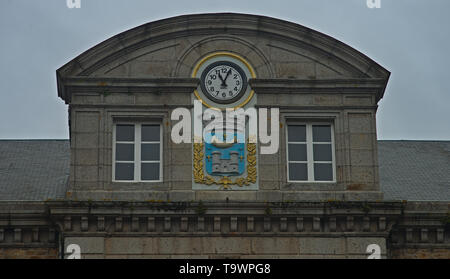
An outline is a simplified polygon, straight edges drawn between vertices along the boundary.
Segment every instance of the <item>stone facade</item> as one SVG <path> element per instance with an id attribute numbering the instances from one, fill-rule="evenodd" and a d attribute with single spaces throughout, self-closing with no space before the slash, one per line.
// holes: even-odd
<path id="1" fill-rule="evenodd" d="M 176 17 L 142 25 L 113 37 L 82 54 L 57 71 L 58 94 L 69 106 L 71 158 L 67 195 L 63 200 L 34 203 L 18 202 L 0 203 L 0 257 L 69 257 L 68 245 L 78 244 L 83 258 L 368 258 L 368 245 L 377 244 L 382 258 L 448 257 L 450 239 L 448 227 L 449 203 L 385 201 L 379 185 L 377 150 L 376 117 L 377 104 L 383 96 L 390 73 L 366 56 L 333 38 L 299 25 L 267 17 L 235 14 L 202 14 Z M 258 189 L 249 191 L 197 190 L 193 189 L 193 144 L 174 144 L 170 138 L 174 122 L 169 119 L 173 109 L 180 107 L 192 110 L 195 90 L 199 85 L 199 79 L 191 77 L 194 67 L 204 56 L 219 51 L 234 53 L 246 59 L 254 69 L 257 76 L 248 81 L 257 96 L 253 101 L 256 108 L 280 108 L 280 148 L 277 154 L 258 156 Z M 113 123 L 149 119 L 159 121 L 162 126 L 162 182 L 113 182 Z M 331 183 L 292 183 L 287 180 L 286 126 L 293 118 L 333 123 L 336 181 Z"/>
<path id="2" fill-rule="evenodd" d="M 69 103 L 71 147 L 72 156 L 68 198 L 80 200 L 168 200 L 175 201 L 208 200 L 294 201 L 307 200 L 382 200 L 382 194 L 379 190 L 375 116 L 378 101 L 382 98 L 390 73 L 362 54 L 335 39 L 298 25 L 266 17 L 232 14 L 181 16 L 144 25 L 109 39 L 70 62 L 57 71 L 59 96 Z M 259 192 L 243 193 L 192 191 L 192 144 L 173 144 L 170 139 L 170 131 L 175 122 L 169 121 L 172 110 L 179 107 L 192 108 L 193 91 L 198 85 L 198 79 L 190 77 L 195 64 L 206 55 L 219 51 L 225 51 L 237 54 L 248 60 L 255 70 L 257 77 L 249 81 L 257 96 L 255 108 L 277 106 L 280 110 L 280 142 L 285 143 L 286 121 L 293 118 L 326 120 L 334 124 L 336 167 L 336 183 L 286 183 L 286 148 L 282 143 L 279 152 L 273 155 L 259 155 Z M 114 121 L 129 117 L 156 118 L 163 123 L 163 182 L 139 184 L 116 183 L 112 182 L 112 131 Z"/>
<path id="3" fill-rule="evenodd" d="M 2 258 L 68 258 L 71 254 L 67 247 L 72 244 L 80 245 L 81 258 L 243 258 L 368 258 L 367 247 L 372 244 L 379 244 L 381 258 L 448 258 L 450 239 L 448 227 L 448 203 L 402 202 L 349 202 L 345 201 L 313 202 L 285 202 L 275 203 L 243 202 L 228 203 L 210 202 L 124 202 L 118 201 L 102 202 L 49 201 L 35 204 L 19 202 L 0 203 L 0 249 Z"/>

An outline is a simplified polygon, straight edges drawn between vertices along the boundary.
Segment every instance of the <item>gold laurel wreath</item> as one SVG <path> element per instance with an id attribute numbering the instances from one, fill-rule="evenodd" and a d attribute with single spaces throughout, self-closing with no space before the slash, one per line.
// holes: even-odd
<path id="1" fill-rule="evenodd" d="M 205 176 L 203 168 L 204 143 L 194 143 L 193 166 L 193 171 L 194 181 L 199 184 L 212 185 L 223 185 L 223 189 L 229 189 L 231 185 L 237 185 L 241 187 L 248 186 L 252 183 L 256 183 L 257 174 L 256 165 L 256 143 L 251 143 L 247 142 L 247 176 L 234 179 L 235 180 L 230 179 L 228 176 L 224 176 L 219 179 L 216 179 L 208 175 Z"/>

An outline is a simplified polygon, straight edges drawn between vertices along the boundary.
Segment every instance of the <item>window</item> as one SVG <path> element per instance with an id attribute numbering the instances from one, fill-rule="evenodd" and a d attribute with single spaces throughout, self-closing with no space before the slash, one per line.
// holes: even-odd
<path id="1" fill-rule="evenodd" d="M 155 182 L 162 181 L 162 136 L 160 124 L 146 124 L 142 123 L 134 124 L 128 124 L 124 123 L 114 125 L 114 135 L 113 160 L 114 164 L 113 171 L 113 181 L 130 181 L 134 182 L 147 181 Z"/>
<path id="2" fill-rule="evenodd" d="M 333 128 L 332 124 L 296 123 L 292 123 L 287 126 L 287 144 L 288 182 L 335 182 L 335 177 L 334 141 Z"/>

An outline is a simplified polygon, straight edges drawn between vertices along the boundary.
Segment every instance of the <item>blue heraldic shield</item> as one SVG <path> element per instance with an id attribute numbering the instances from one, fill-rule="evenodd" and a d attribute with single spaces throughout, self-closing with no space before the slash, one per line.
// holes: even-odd
<path id="1" fill-rule="evenodd" d="M 245 145 L 244 134 L 236 132 L 233 134 L 234 138 L 232 143 L 227 143 L 222 133 L 211 132 L 208 136 L 211 138 L 205 140 L 205 169 L 208 174 L 214 176 L 237 176 L 243 174 L 245 170 Z"/>

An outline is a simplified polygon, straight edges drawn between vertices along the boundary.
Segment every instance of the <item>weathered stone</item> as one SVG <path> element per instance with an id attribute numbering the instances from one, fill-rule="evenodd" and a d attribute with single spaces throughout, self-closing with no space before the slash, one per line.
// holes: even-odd
<path id="1" fill-rule="evenodd" d="M 450 257 L 450 250 L 447 248 L 396 248 L 392 250 L 392 258 L 397 259 L 443 259 L 448 260 Z"/>
<path id="2" fill-rule="evenodd" d="M 286 62 L 284 63 L 275 63 L 276 78 L 315 78 L 315 67 L 314 63 L 308 62 Z"/>
<path id="3" fill-rule="evenodd" d="M 75 143 L 75 147 L 78 148 L 88 148 L 86 149 L 98 148 L 99 146 L 98 141 L 99 143 L 99 137 L 98 133 L 78 133 L 74 132 L 73 134 L 72 132 L 73 139 Z"/>
<path id="4" fill-rule="evenodd" d="M 76 112 L 75 127 L 75 131 L 81 133 L 98 133 L 99 131 L 99 124 L 100 116 L 99 112 L 87 112 L 78 111 Z"/>
<path id="5" fill-rule="evenodd" d="M 258 201 L 273 202 L 278 202 L 282 201 L 282 193 L 278 191 L 263 191 L 261 190 L 257 192 L 257 199 Z"/>
<path id="6" fill-rule="evenodd" d="M 76 244 L 76 245 L 80 246 L 81 252 L 80 250 L 81 255 L 90 254 L 103 254 L 106 252 L 105 249 L 105 242 L 106 240 L 102 237 L 66 237 L 64 240 L 64 249 L 66 252 L 68 246 L 72 244 Z"/>
<path id="7" fill-rule="evenodd" d="M 348 120 L 350 133 L 372 133 L 372 116 L 371 114 L 359 113 L 349 113 L 348 116 Z"/>
<path id="8" fill-rule="evenodd" d="M 192 191 L 175 191 L 173 190 L 169 192 L 168 196 L 170 201 L 176 202 L 183 201 L 190 201 L 194 200 L 195 196 L 195 192 L 191 190 Z M 192 187 L 191 184 L 188 184 L 190 189 Z"/>
<path id="9" fill-rule="evenodd" d="M 352 166 L 368 166 L 372 167 L 374 164 L 373 154 L 373 150 L 364 150 L 358 149 L 360 150 L 351 150 L 350 152 L 351 156 L 350 158 Z"/>
<path id="10" fill-rule="evenodd" d="M 301 248 L 299 246 L 299 238 L 292 238 L 270 237 L 256 237 L 251 239 L 251 245 L 252 253 L 257 254 L 299 254 Z"/>
<path id="11" fill-rule="evenodd" d="M 323 254 L 328 255 L 338 255 L 345 254 L 345 242 L 343 238 L 325 238 L 298 238 L 298 245 L 299 253 L 304 254 L 319 255 Z"/>
<path id="12" fill-rule="evenodd" d="M 350 145 L 352 149 L 364 149 L 368 150 L 372 149 L 373 143 L 374 139 L 375 141 L 374 135 L 370 134 L 357 133 L 353 133 L 349 135 L 350 139 Z"/>
<path id="13" fill-rule="evenodd" d="M 250 239 L 231 237 L 206 237 L 201 239 L 203 249 L 205 253 L 212 254 L 251 254 L 251 244 L 249 240 Z"/>
<path id="14" fill-rule="evenodd" d="M 180 238 L 164 237 L 160 237 L 153 240 L 154 254 L 158 254 L 162 255 L 167 254 L 171 255 L 176 254 L 201 254 L 202 248 L 205 249 L 205 238 L 192 237 Z"/>
<path id="15" fill-rule="evenodd" d="M 347 253 L 352 254 L 368 255 L 366 257 L 370 254 L 366 252 L 368 246 L 372 244 L 377 244 L 381 249 L 381 255 L 386 255 L 386 240 L 385 238 L 363 237 L 347 237 L 346 240 L 346 245 Z"/>
<path id="16" fill-rule="evenodd" d="M 338 95 L 339 96 L 333 95 L 318 95 L 320 96 L 315 96 L 313 99 L 313 103 L 314 105 L 327 106 L 338 106 L 342 105 L 342 97 Z"/>
<path id="17" fill-rule="evenodd" d="M 109 238 L 105 238 L 104 243 L 105 243 L 104 250 L 105 254 L 109 255 L 111 254 L 115 255 L 142 254 L 157 254 L 154 249 L 153 242 L 153 238 L 147 238 L 125 237 L 113 237 Z"/>
<path id="18" fill-rule="evenodd" d="M 256 200 L 256 192 L 252 191 L 225 191 L 227 192 L 219 191 L 197 191 L 195 192 L 196 200 L 209 201 L 227 201 L 225 200 L 232 201 L 252 201 Z"/>

